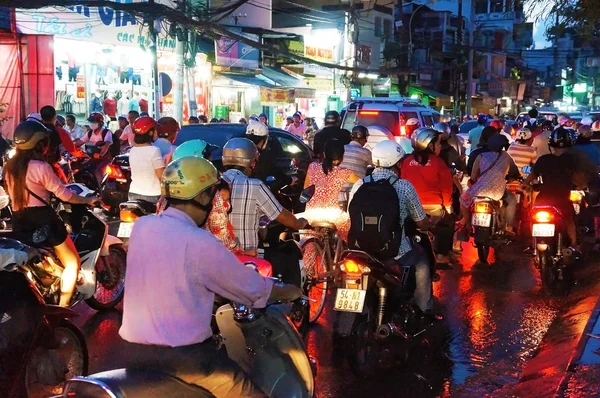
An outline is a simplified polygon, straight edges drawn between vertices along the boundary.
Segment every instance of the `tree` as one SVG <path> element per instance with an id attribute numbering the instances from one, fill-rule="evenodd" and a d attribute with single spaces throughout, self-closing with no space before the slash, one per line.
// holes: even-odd
<path id="1" fill-rule="evenodd" d="M 552 40 L 557 37 L 561 37 L 565 32 L 569 32 L 576 37 L 582 42 L 594 43 L 596 44 L 600 42 L 600 8 L 598 0 L 528 0 L 528 15 L 538 21 L 549 21 L 545 34 L 548 39 Z"/>

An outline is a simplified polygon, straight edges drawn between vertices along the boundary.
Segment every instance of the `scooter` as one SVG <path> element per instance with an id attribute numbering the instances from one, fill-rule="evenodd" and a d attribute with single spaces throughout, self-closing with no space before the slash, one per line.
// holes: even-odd
<path id="1" fill-rule="evenodd" d="M 123 298 L 126 261 L 126 254 L 122 246 L 123 242 L 117 238 L 108 234 L 108 227 L 97 211 L 102 209 L 93 210 L 83 205 L 66 205 L 59 203 L 56 207 L 72 238 L 81 258 L 81 266 L 76 285 L 76 291 L 72 298 L 71 307 L 83 300 L 92 308 L 96 310 L 102 310 L 114 308 Z M 22 266 L 26 270 L 25 274 L 34 285 L 48 304 L 58 304 L 60 295 L 60 281 L 64 267 L 51 251 L 43 248 L 37 248 L 40 255 L 30 260 Z M 0 237 L 0 249 L 13 247 L 18 241 L 26 238 L 18 233 L 10 232 L 1 232 Z M 82 184 L 70 184 L 66 187 L 75 194 L 86 197 L 92 196 L 96 193 Z"/>
<path id="2" fill-rule="evenodd" d="M 88 368 L 88 353 L 85 339 L 81 332 L 67 319 L 79 315 L 74 311 L 69 309 L 46 304 L 39 292 L 26 275 L 29 270 L 20 266 L 39 256 L 38 252 L 14 240 L 11 246 L 4 245 L 0 252 L 0 334 L 1 338 L 0 351 L 0 397 L 28 397 L 32 398 L 45 397 L 59 393 L 65 380 L 72 377 L 86 375 Z"/>
<path id="3" fill-rule="evenodd" d="M 314 396 L 314 379 L 316 372 L 316 362 L 308 356 L 302 339 L 286 315 L 278 305 L 270 305 L 263 309 L 252 309 L 237 303 L 221 305 L 214 314 L 219 333 L 214 337 L 226 347 L 228 356 L 238 364 L 264 393 L 271 397 L 288 397 L 309 398 Z M 183 383 L 177 379 L 164 374 L 119 369 L 92 375 L 88 377 L 76 377 L 66 383 L 63 394 L 56 397 L 66 398 L 80 395 L 99 397 L 142 397 L 146 398 L 179 397 L 214 397 L 211 393 L 200 388 Z"/>

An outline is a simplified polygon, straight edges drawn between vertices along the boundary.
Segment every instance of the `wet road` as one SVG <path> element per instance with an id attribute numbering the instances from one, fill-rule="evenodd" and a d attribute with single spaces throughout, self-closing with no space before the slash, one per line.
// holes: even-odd
<path id="1" fill-rule="evenodd" d="M 438 348 L 426 352 L 442 352 L 437 356 L 422 355 L 423 350 L 415 349 L 409 362 L 385 371 L 376 379 L 358 379 L 352 375 L 347 365 L 332 353 L 331 337 L 333 312 L 329 304 L 322 317 L 309 333 L 307 347 L 310 354 L 318 359 L 319 369 L 316 381 L 318 397 L 477 397 L 505 395 L 518 380 L 526 361 L 535 353 L 556 316 L 567 309 L 571 301 L 566 297 L 550 298 L 541 291 L 539 277 L 530 257 L 524 254 L 522 246 L 514 243 L 501 248 L 492 266 L 476 264 L 476 251 L 468 244 L 463 245 L 465 251 L 457 257 L 457 263 L 452 269 L 440 271 L 443 280 L 434 284 L 434 291 L 446 320 L 429 333 L 424 343 Z M 82 329 L 88 341 L 90 354 L 90 373 L 123 366 L 127 354 L 118 335 L 120 323 L 120 309 L 104 313 L 96 313 L 82 304 L 77 309 L 85 314 L 75 321 Z M 591 283 L 586 283 L 576 289 L 591 289 Z"/>

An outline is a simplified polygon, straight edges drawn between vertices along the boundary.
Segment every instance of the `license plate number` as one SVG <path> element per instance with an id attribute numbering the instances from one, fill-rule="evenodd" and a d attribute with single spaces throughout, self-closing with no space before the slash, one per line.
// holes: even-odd
<path id="1" fill-rule="evenodd" d="M 118 237 L 129 238 L 133 227 L 134 223 L 131 223 L 121 222 L 119 226 L 119 229 L 117 235 Z"/>
<path id="2" fill-rule="evenodd" d="M 553 237 L 555 233 L 555 225 L 553 224 L 533 224 L 532 231 L 532 236 L 537 237 Z"/>
<path id="3" fill-rule="evenodd" d="M 492 224 L 491 223 L 492 214 L 480 213 L 474 213 L 472 217 L 472 225 L 475 226 L 488 227 Z"/>
<path id="4" fill-rule="evenodd" d="M 363 309 L 366 295 L 366 290 L 350 289 L 338 289 L 336 295 L 334 310 L 338 311 L 349 312 L 361 313 Z"/>

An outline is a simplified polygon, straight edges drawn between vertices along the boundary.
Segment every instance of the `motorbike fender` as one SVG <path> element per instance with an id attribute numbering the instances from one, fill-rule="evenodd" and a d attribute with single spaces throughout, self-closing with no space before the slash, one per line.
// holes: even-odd
<path id="1" fill-rule="evenodd" d="M 346 337 L 351 335 L 353 327 L 356 317 L 359 314 L 348 312 L 338 312 L 334 326 L 334 331 L 341 337 Z"/>
<path id="2" fill-rule="evenodd" d="M 98 260 L 98 250 L 96 250 L 81 256 L 81 264 L 80 273 L 84 278 L 84 284 L 77 284 L 77 291 L 83 295 L 85 299 L 89 298 L 95 293 L 96 287 L 96 263 Z"/>
<path id="3" fill-rule="evenodd" d="M 474 240 L 475 244 L 482 243 L 488 245 L 489 245 L 489 241 L 491 237 L 491 228 L 479 227 L 475 227 L 474 230 Z"/>
<path id="4" fill-rule="evenodd" d="M 268 396 L 281 397 L 312 397 L 314 393 L 314 379 L 311 362 L 309 359 L 302 339 L 281 309 L 274 306 L 268 307 L 262 315 L 250 322 L 236 322 L 233 318 L 233 310 L 229 304 L 219 308 L 215 315 L 218 327 L 229 357 L 236 362 L 249 374 L 251 378 Z"/>
<path id="5" fill-rule="evenodd" d="M 111 235 L 107 235 L 102 247 L 100 255 L 103 256 L 107 256 L 111 253 L 110 252 L 109 248 L 114 245 L 123 245 L 123 241 L 116 237 Z"/>

